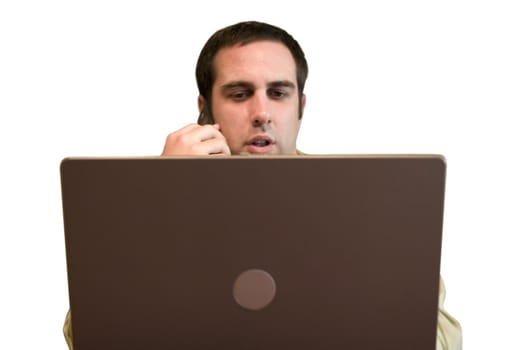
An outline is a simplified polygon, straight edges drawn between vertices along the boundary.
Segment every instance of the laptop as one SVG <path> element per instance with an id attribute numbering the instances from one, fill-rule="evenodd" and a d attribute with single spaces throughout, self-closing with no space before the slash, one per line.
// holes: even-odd
<path id="1" fill-rule="evenodd" d="M 332 156 L 81 158 L 65 158 L 61 165 L 61 178 L 69 292 L 75 350 L 136 349 L 307 349 L 435 349 L 445 180 L 445 159 L 439 155 L 338 155 Z"/>

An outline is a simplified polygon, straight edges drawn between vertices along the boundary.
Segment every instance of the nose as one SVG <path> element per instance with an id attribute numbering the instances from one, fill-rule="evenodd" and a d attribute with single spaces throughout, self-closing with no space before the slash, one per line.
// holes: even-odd
<path id="1" fill-rule="evenodd" d="M 252 118 L 252 124 L 257 127 L 259 126 L 263 126 L 271 123 L 271 117 L 269 113 L 267 112 L 259 112 L 255 114 L 254 114 Z"/>
<path id="2" fill-rule="evenodd" d="M 264 126 L 271 123 L 271 116 L 269 102 L 266 94 L 255 94 L 252 100 L 251 113 L 251 121 L 253 126 L 257 127 Z"/>

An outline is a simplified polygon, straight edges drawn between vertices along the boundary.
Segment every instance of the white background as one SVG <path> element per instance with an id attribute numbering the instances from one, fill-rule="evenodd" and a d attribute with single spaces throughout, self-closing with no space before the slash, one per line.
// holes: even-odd
<path id="1" fill-rule="evenodd" d="M 97 155 L 159 155 L 167 133 L 197 119 L 197 90 L 194 78 L 195 61 L 203 44 L 215 30 L 238 21 L 252 19 L 266 21 L 286 28 L 304 47 L 311 71 L 305 90 L 308 100 L 298 146 L 307 153 L 442 153 L 449 159 L 442 264 L 442 274 L 448 287 L 447 308 L 463 324 L 465 349 L 525 349 L 523 265 L 524 205 L 523 128 L 520 123 L 525 116 L 525 12 L 521 1 L 350 1 L 344 5 L 326 0 L 309 5 L 293 1 L 196 1 L 180 5 L 174 1 L 1 1 L 0 6 L 0 205 L 0 349 L 66 349 L 61 330 L 68 303 L 59 173 L 59 163 L 64 156 Z"/>

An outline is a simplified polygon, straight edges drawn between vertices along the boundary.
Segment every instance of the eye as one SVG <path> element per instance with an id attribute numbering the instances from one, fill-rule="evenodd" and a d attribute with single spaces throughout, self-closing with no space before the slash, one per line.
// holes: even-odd
<path id="1" fill-rule="evenodd" d="M 286 91 L 277 89 L 272 89 L 268 91 L 268 95 L 272 98 L 277 99 L 281 99 L 287 96 L 288 94 Z"/>
<path id="2" fill-rule="evenodd" d="M 237 101 L 242 101 L 249 97 L 251 94 L 251 92 L 247 90 L 241 90 L 239 91 L 235 91 L 229 94 L 229 97 L 234 100 Z"/>

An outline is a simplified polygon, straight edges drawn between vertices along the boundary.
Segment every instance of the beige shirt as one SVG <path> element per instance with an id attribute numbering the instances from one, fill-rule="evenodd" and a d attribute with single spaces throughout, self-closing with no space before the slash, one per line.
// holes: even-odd
<path id="1" fill-rule="evenodd" d="M 439 295 L 438 325 L 436 347 L 437 350 L 462 350 L 462 331 L 459 322 L 446 312 L 444 308 L 444 302 L 446 293 L 443 279 L 440 278 Z"/>

